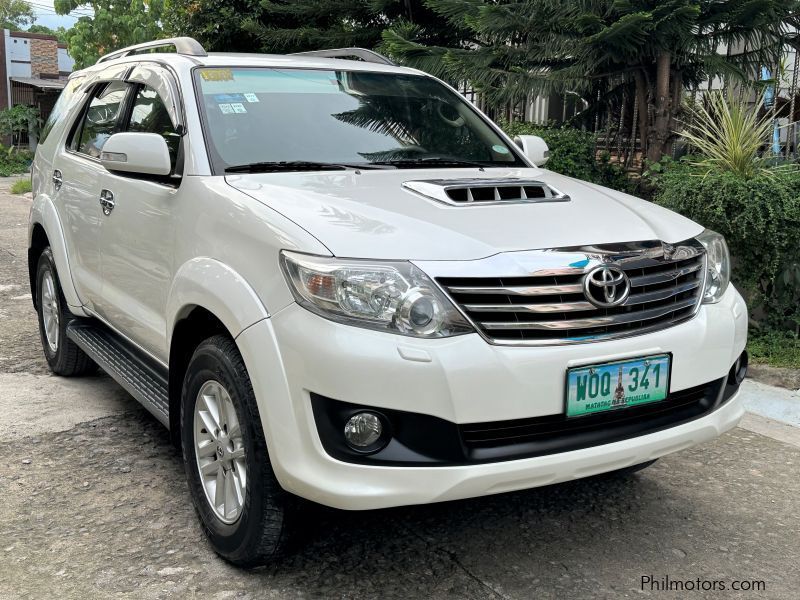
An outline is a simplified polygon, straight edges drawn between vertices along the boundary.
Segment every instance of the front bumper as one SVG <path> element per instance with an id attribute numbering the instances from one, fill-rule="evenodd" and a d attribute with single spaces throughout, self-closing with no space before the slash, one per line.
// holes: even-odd
<path id="1" fill-rule="evenodd" d="M 746 344 L 747 317 L 744 302 L 732 286 L 718 304 L 704 305 L 695 318 L 669 329 L 631 338 L 573 346 L 533 347 L 492 346 L 475 334 L 440 340 L 421 340 L 330 323 L 294 304 L 245 330 L 237 339 L 253 382 L 274 471 L 284 489 L 317 502 L 343 509 L 369 509 L 471 497 L 555 483 L 633 465 L 706 441 L 735 426 L 744 411 L 736 395 L 712 412 L 676 426 L 602 445 L 520 459 L 464 465 L 414 466 L 380 466 L 348 463 L 332 457 L 321 444 L 312 407 L 312 393 L 355 404 L 427 415 L 458 424 L 520 419 L 559 414 L 563 410 L 564 374 L 567 367 L 668 352 L 673 356 L 671 392 L 676 392 L 725 378 Z"/>

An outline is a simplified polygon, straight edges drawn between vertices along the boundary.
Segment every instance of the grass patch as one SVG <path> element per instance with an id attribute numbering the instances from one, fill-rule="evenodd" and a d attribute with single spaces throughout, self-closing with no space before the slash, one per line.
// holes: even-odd
<path id="1" fill-rule="evenodd" d="M 800 339 L 790 332 L 770 331 L 763 332 L 751 332 L 748 344 L 749 359 L 754 363 L 766 364 L 777 367 L 800 368 Z"/>
<path id="2" fill-rule="evenodd" d="M 22 194 L 27 193 L 32 191 L 31 181 L 28 179 L 17 180 L 10 188 L 11 193 L 16 194 Z"/>

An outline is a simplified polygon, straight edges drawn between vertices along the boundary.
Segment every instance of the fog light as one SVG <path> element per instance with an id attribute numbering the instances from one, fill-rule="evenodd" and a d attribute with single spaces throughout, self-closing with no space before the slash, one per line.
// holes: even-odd
<path id="1" fill-rule="evenodd" d="M 345 438 L 348 444 L 355 449 L 360 450 L 366 449 L 378 442 L 383 432 L 383 427 L 380 418 L 376 414 L 368 412 L 363 412 L 353 415 L 346 423 L 344 429 Z"/>

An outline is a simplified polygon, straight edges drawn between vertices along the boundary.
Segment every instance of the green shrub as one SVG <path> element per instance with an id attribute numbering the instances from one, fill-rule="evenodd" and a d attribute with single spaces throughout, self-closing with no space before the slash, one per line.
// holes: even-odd
<path id="1" fill-rule="evenodd" d="M 752 333 L 747 345 L 752 363 L 766 363 L 778 367 L 800 368 L 800 338 L 790 332 L 774 331 L 758 332 Z"/>
<path id="2" fill-rule="evenodd" d="M 17 150 L 5 148 L 0 145 L 0 176 L 5 177 L 17 174 L 22 174 L 27 172 L 33 158 L 33 154 L 27 150 Z"/>
<path id="3" fill-rule="evenodd" d="M 633 187 L 624 170 L 611 162 L 607 152 L 597 156 L 595 134 L 570 127 L 555 127 L 522 122 L 502 123 L 502 128 L 512 138 L 517 135 L 535 135 L 543 138 L 547 144 L 550 153 L 546 168 L 561 174 L 627 192 L 631 191 Z"/>
<path id="4" fill-rule="evenodd" d="M 27 193 L 32 191 L 32 187 L 30 179 L 23 179 L 17 181 L 11 186 L 10 190 L 12 194 L 22 194 Z"/>
<path id="5" fill-rule="evenodd" d="M 729 172 L 711 172 L 704 176 L 686 162 L 672 163 L 659 175 L 655 200 L 659 204 L 676 211 L 725 236 L 733 257 L 733 281 L 746 297 L 751 311 L 751 319 L 762 327 L 797 330 L 800 326 L 800 172 L 796 169 L 778 169 L 769 173 L 757 173 L 748 180 Z"/>

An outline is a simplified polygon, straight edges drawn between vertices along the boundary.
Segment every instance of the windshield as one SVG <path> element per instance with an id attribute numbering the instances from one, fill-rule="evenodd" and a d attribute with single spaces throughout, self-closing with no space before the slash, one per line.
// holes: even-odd
<path id="1" fill-rule="evenodd" d="M 463 98 L 435 80 L 424 76 L 367 72 L 268 68 L 200 68 L 195 71 L 206 135 L 216 171 L 236 170 L 248 165 L 279 165 L 288 169 L 331 164 L 348 166 L 372 164 L 400 168 L 429 162 L 444 166 L 479 164 L 483 166 L 525 166 L 523 162 Z"/>

